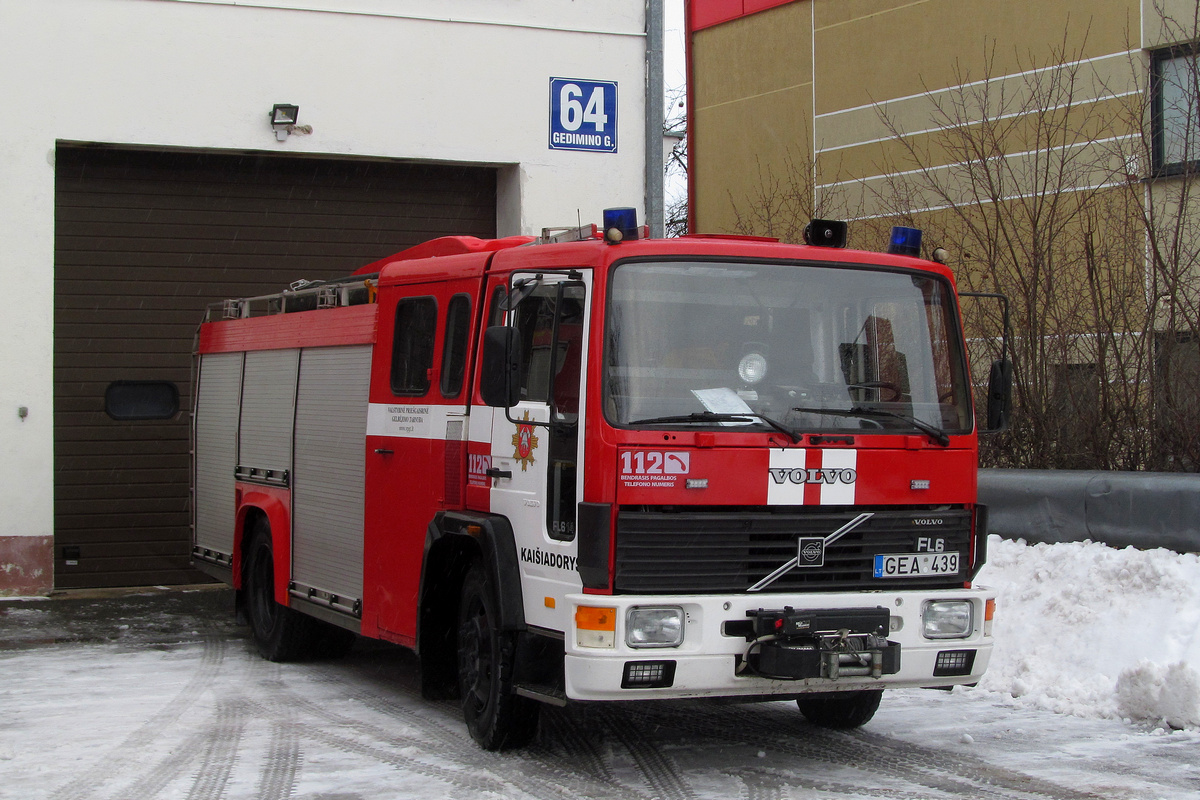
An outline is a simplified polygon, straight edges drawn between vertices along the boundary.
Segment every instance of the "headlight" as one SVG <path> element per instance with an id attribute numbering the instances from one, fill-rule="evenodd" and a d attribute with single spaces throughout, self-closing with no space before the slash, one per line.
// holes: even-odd
<path id="1" fill-rule="evenodd" d="M 760 353 L 752 352 L 742 357 L 738 366 L 738 373 L 741 380 L 747 384 L 755 384 L 761 381 L 765 376 L 767 368 L 766 357 Z"/>
<path id="2" fill-rule="evenodd" d="M 923 608 L 924 637 L 931 639 L 944 639 L 967 638 L 973 630 L 973 604 L 969 601 L 926 601 Z"/>
<path id="3" fill-rule="evenodd" d="M 626 622 L 626 644 L 632 648 L 675 647 L 683 642 L 684 618 L 682 607 L 634 607 L 629 609 Z"/>

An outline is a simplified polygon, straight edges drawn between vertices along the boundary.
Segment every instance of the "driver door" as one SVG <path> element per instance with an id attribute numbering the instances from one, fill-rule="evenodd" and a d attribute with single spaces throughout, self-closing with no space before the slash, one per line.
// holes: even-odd
<path id="1" fill-rule="evenodd" d="M 537 280 L 537 286 L 507 313 L 507 323 L 515 329 L 520 355 L 520 396 L 515 407 L 495 410 L 491 446 L 493 473 L 490 510 L 508 517 L 513 527 L 523 579 L 526 621 L 531 624 L 556 630 L 567 629 L 566 606 L 557 600 L 567 593 L 580 591 L 581 583 L 576 567 L 576 507 L 583 494 L 577 468 L 583 461 L 582 410 L 589 322 L 590 274 L 526 276 L 519 273 L 513 276 L 514 286 L 522 279 Z"/>

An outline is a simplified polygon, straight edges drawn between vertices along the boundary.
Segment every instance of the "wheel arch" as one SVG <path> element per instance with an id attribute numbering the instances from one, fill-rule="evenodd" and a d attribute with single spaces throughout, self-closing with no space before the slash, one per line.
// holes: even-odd
<path id="1" fill-rule="evenodd" d="M 428 525 L 418 592 L 417 639 L 416 648 L 421 664 L 422 691 L 427 697 L 436 698 L 452 693 L 457 669 L 457 628 L 458 608 L 462 584 L 473 563 L 481 562 L 495 591 L 500 627 L 505 630 L 520 631 L 526 628 L 515 540 L 510 523 L 505 517 L 447 512 L 439 515 Z"/>
<path id="2" fill-rule="evenodd" d="M 456 512 L 447 512 L 440 515 L 428 526 L 419 589 L 419 606 L 422 618 L 429 603 L 449 590 L 457 597 L 458 589 L 473 558 L 480 558 L 497 593 L 499 620 L 502 630 L 520 631 L 526 628 L 519 563 L 513 530 L 507 518 L 495 515 L 475 515 Z M 447 575 L 456 579 L 451 581 L 444 580 Z M 420 636 L 420 618 L 418 624 L 418 640 Z"/>
<path id="3" fill-rule="evenodd" d="M 287 605 L 288 566 L 290 562 L 290 518 L 285 499 L 264 491 L 250 491 L 243 494 L 237 510 L 235 523 L 233 584 L 235 589 L 242 590 L 244 583 L 245 557 L 251 537 L 259 520 L 266 520 L 271 536 L 271 545 L 274 562 L 276 600 L 282 604 Z"/>

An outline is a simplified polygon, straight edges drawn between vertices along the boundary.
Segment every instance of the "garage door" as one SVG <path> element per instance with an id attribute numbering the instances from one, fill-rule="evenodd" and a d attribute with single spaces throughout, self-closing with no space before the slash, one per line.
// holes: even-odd
<path id="1" fill-rule="evenodd" d="M 59 146 L 56 165 L 55 302 L 55 496 L 56 586 L 60 588 L 177 584 L 203 579 L 189 567 L 189 432 L 191 355 L 196 328 L 207 302 L 275 292 L 298 279 L 329 279 L 437 235 L 495 236 L 495 173 L 488 168 L 211 153 L 146 151 Z"/>

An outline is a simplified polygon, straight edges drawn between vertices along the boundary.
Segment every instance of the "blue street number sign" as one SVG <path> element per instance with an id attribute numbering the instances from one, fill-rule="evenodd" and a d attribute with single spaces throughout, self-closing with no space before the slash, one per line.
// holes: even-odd
<path id="1" fill-rule="evenodd" d="M 617 151 L 617 82 L 602 81 L 550 78 L 550 110 L 549 149 L 574 150 L 612 153 Z"/>

